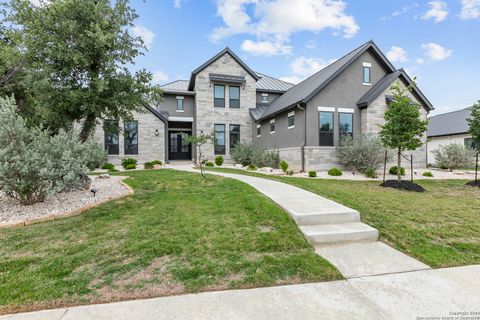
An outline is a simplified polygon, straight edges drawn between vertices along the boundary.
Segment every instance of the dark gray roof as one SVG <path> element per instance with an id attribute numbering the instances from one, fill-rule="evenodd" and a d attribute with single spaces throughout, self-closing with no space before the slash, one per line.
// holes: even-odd
<path id="1" fill-rule="evenodd" d="M 288 90 L 294 86 L 295 85 L 269 76 L 261 73 L 257 72 L 259 79 L 256 84 L 256 87 L 257 91 L 264 92 L 275 92 L 282 93 Z"/>
<path id="2" fill-rule="evenodd" d="M 199 67 L 192 72 L 190 79 L 188 90 L 193 90 L 195 85 L 195 75 L 202 71 L 212 63 L 222 56 L 227 53 L 235 60 L 256 80 L 258 80 L 258 78 L 257 74 L 250 69 L 238 56 L 236 56 L 234 52 L 228 47 L 227 47 L 207 61 Z"/>
<path id="3" fill-rule="evenodd" d="M 393 66 L 383 54 L 373 41 L 369 41 L 344 56 L 326 67 L 298 84 L 289 89 L 289 90 L 272 102 L 271 106 L 261 115 L 260 120 L 271 117 L 294 106 L 299 103 L 306 103 L 334 79 L 354 61 L 368 49 L 372 49 L 379 59 L 384 65 L 386 69 L 392 72 L 395 70 Z"/>
<path id="4" fill-rule="evenodd" d="M 249 109 L 250 113 L 251 114 L 255 121 L 257 121 L 261 115 L 267 108 L 267 106 L 263 105 L 258 105 L 256 106 L 258 107 Z"/>
<path id="5" fill-rule="evenodd" d="M 158 118 L 165 123 L 168 123 L 168 112 L 166 112 L 158 111 L 158 110 L 147 103 L 143 103 L 144 107 Z"/>
<path id="6" fill-rule="evenodd" d="M 210 72 L 209 77 L 211 81 L 218 81 L 230 83 L 242 84 L 246 81 L 244 76 L 227 75 L 223 74 L 211 73 Z"/>
<path id="7" fill-rule="evenodd" d="M 427 134 L 428 137 L 442 136 L 468 133 L 469 129 L 468 125 L 467 120 L 471 113 L 470 107 L 465 109 L 459 110 L 447 113 L 434 116 L 429 119 L 429 122 Z"/>
<path id="8" fill-rule="evenodd" d="M 189 95 L 194 95 L 195 93 L 196 92 L 190 91 L 188 89 L 189 80 L 178 80 L 160 86 L 162 90 L 166 93 L 182 94 Z"/>
<path id="9" fill-rule="evenodd" d="M 392 73 L 386 75 L 371 88 L 365 95 L 361 97 L 357 104 L 360 108 L 366 107 L 371 103 L 391 85 L 396 79 L 401 78 L 407 86 L 412 86 L 412 93 L 418 98 L 420 102 L 426 110 L 433 110 L 434 108 L 430 102 L 423 94 L 414 83 L 408 75 L 403 69 L 399 69 Z"/>

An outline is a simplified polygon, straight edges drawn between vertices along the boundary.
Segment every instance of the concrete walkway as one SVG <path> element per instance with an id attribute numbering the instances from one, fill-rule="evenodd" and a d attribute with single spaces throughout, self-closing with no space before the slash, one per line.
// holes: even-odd
<path id="1" fill-rule="evenodd" d="M 273 180 L 237 174 L 224 173 L 215 171 L 210 171 L 206 173 L 235 179 L 248 184 L 271 199 L 289 213 L 296 222 L 306 238 L 314 247 L 317 253 L 337 267 L 345 278 L 355 278 L 367 276 L 406 272 L 429 269 L 428 266 L 378 241 L 379 234 L 378 230 L 360 222 L 360 215 L 357 211 L 300 188 Z M 172 169 L 199 173 L 190 165 L 172 165 Z"/>
<path id="2" fill-rule="evenodd" d="M 323 319 L 330 320 L 367 319 L 371 320 L 382 319 L 439 319 L 450 316 L 456 312 L 480 312 L 480 265 L 447 269 L 428 270 L 352 279 L 351 280 L 265 288 L 212 292 L 197 294 L 76 307 L 5 316 L 0 316 L 0 320 L 175 320 L 185 320 L 189 319 L 206 320 L 226 319 L 231 320 L 284 320 L 291 319 L 314 320 Z M 453 317 L 444 319 L 468 319 L 465 317 Z"/>

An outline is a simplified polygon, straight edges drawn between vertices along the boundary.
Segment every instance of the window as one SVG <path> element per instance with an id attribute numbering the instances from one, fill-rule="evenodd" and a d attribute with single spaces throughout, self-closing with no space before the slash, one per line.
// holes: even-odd
<path id="1" fill-rule="evenodd" d="M 261 102 L 263 103 L 267 103 L 269 102 L 268 97 L 268 93 L 262 93 L 262 97 Z"/>
<path id="2" fill-rule="evenodd" d="M 275 133 L 275 119 L 271 119 L 273 120 L 270 120 L 270 132 L 271 134 Z"/>
<path id="3" fill-rule="evenodd" d="M 229 131 L 230 129 L 229 135 L 230 151 L 232 151 L 239 142 L 240 144 L 240 125 L 234 124 L 230 124 L 229 127 Z"/>
<path id="4" fill-rule="evenodd" d="M 364 61 L 363 66 L 363 84 L 367 85 L 371 84 L 371 64 L 369 63 L 365 63 Z"/>
<path id="5" fill-rule="evenodd" d="M 294 128 L 295 124 L 295 113 L 294 111 L 289 113 L 288 112 L 288 116 L 287 120 L 288 124 L 288 129 Z"/>
<path id="6" fill-rule="evenodd" d="M 473 140 L 473 138 L 465 138 L 464 140 L 464 144 L 466 148 L 470 149 L 475 150 L 478 148 L 480 148 L 480 145 Z"/>
<path id="7" fill-rule="evenodd" d="M 257 137 L 260 137 L 261 135 L 261 126 L 259 123 L 256 128 L 257 132 Z"/>
<path id="8" fill-rule="evenodd" d="M 340 139 L 345 136 L 349 136 L 353 138 L 353 114 L 351 113 L 339 113 L 339 133 Z"/>
<path id="9" fill-rule="evenodd" d="M 240 87 L 236 86 L 230 86 L 229 89 L 229 107 L 232 108 L 240 108 Z"/>
<path id="10" fill-rule="evenodd" d="M 138 122 L 136 121 L 131 121 L 129 122 L 125 122 L 124 125 L 124 154 L 127 155 L 137 155 L 138 153 Z"/>
<path id="11" fill-rule="evenodd" d="M 184 98 L 182 97 L 177 97 L 177 106 L 176 111 L 181 112 L 185 111 L 184 110 Z"/>
<path id="12" fill-rule="evenodd" d="M 333 130 L 333 126 L 334 122 L 333 123 L 334 113 L 332 112 L 324 112 L 320 111 L 319 114 L 319 145 L 322 146 L 334 146 Z"/>
<path id="13" fill-rule="evenodd" d="M 225 106 L 225 86 L 223 85 L 214 85 L 214 107 L 219 107 L 224 108 Z"/>
<path id="14" fill-rule="evenodd" d="M 105 149 L 109 155 L 118 155 L 119 153 L 119 128 L 118 121 L 110 120 L 106 120 L 103 125 L 104 133 L 104 137 Z"/>
<path id="15" fill-rule="evenodd" d="M 224 155 L 225 153 L 225 125 L 223 124 L 215 124 L 214 126 L 215 140 L 214 152 L 215 154 Z"/>

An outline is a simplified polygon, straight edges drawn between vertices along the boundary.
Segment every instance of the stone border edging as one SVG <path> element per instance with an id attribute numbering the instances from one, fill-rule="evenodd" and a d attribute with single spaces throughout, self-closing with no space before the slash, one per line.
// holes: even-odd
<path id="1" fill-rule="evenodd" d="M 43 215 L 39 217 L 27 219 L 22 221 L 8 222 L 4 223 L 0 223 L 0 229 L 7 228 L 14 228 L 26 226 L 44 222 L 52 221 L 77 216 L 83 213 L 88 210 L 103 204 L 110 201 L 119 199 L 134 194 L 134 190 L 132 188 L 122 181 L 118 182 L 127 189 L 127 194 L 125 194 L 105 199 L 106 200 L 91 204 L 84 207 L 78 208 L 71 211 L 67 211 L 55 214 L 49 214 Z"/>

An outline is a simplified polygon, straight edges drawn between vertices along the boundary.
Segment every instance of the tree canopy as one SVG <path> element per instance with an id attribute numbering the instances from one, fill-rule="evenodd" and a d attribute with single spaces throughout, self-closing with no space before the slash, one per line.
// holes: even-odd
<path id="1" fill-rule="evenodd" d="M 469 125 L 469 132 L 472 136 L 473 140 L 474 140 L 477 151 L 480 151 L 480 101 L 479 99 L 471 108 L 471 113 L 469 118 L 467 118 L 467 121 Z"/>

